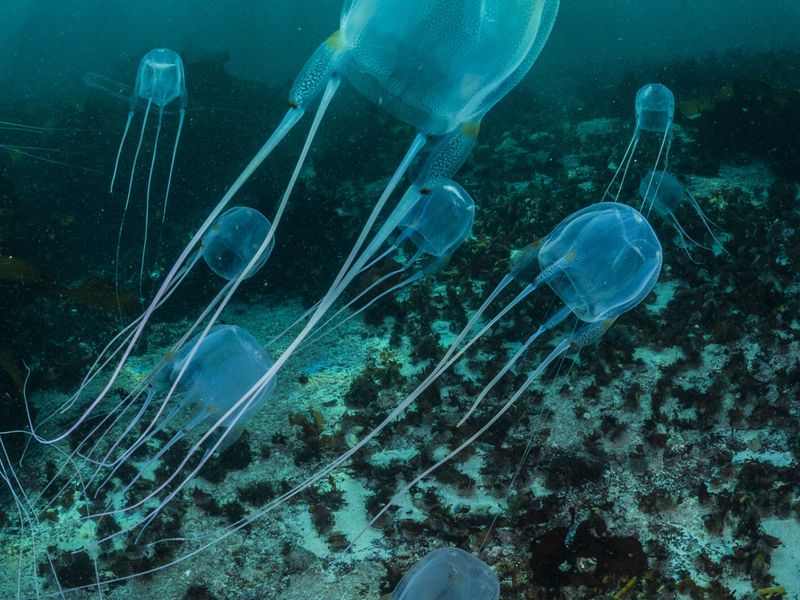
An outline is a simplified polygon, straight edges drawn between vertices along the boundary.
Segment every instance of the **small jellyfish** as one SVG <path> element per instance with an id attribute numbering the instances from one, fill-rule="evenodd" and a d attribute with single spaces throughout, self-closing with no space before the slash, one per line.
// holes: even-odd
<path id="1" fill-rule="evenodd" d="M 161 218 L 162 226 L 166 215 L 176 155 L 185 118 L 187 95 L 183 62 L 177 52 L 164 48 L 157 48 L 148 52 L 140 61 L 125 128 L 117 153 L 109 191 L 113 191 L 122 152 L 137 105 L 141 101 L 147 102 L 141 128 L 131 168 L 122 221 L 120 225 L 116 256 L 116 262 L 118 263 L 123 228 L 132 192 L 135 172 L 144 137 L 149 114 L 153 105 L 159 108 L 158 120 L 151 158 L 147 185 L 145 209 L 145 225 L 139 277 L 140 287 L 143 277 L 149 225 L 150 200 L 153 174 L 155 166 L 164 110 L 167 105 L 177 100 L 179 104 L 179 121 L 172 153 Z M 90 80 L 95 81 L 98 75 Z"/>
<path id="2" fill-rule="evenodd" d="M 227 280 L 233 280 L 244 272 L 266 238 L 271 226 L 270 221 L 257 210 L 247 207 L 234 207 L 225 212 L 208 231 L 203 240 L 201 250 L 204 260 L 213 272 Z M 260 255 L 254 265 L 248 269 L 245 277 L 251 277 L 265 264 L 271 253 L 274 246 L 274 237 L 269 240 L 268 247 Z"/>
<path id="3" fill-rule="evenodd" d="M 690 244 L 702 249 L 711 250 L 708 246 L 699 243 L 690 236 L 678 220 L 675 213 L 681 205 L 688 204 L 695 212 L 718 247 L 727 253 L 717 235 L 725 233 L 722 229 L 707 217 L 694 196 L 671 174 L 664 171 L 658 171 L 644 176 L 639 185 L 639 193 L 642 200 L 642 211 L 646 206 L 648 214 L 651 211 L 669 221 L 678 233 L 682 244 L 689 257 L 692 258 L 688 248 Z M 653 180 L 657 183 L 654 187 L 650 184 Z"/>
<path id="4" fill-rule="evenodd" d="M 200 334 L 161 364 L 149 379 L 146 389 L 140 392 L 141 407 L 116 436 L 98 466 L 92 481 L 97 481 L 108 466 L 112 467 L 95 491 L 95 496 L 108 485 L 123 466 L 135 464 L 137 472 L 118 494 L 123 495 L 131 493 L 137 483 L 169 450 L 200 426 L 205 431 L 218 421 L 222 421 L 201 460 L 201 465 L 207 461 L 213 452 L 225 450 L 240 437 L 247 423 L 264 406 L 275 390 L 275 381 L 255 394 L 246 405 L 235 405 L 274 363 L 264 348 L 247 330 L 231 325 L 216 325 L 204 336 Z M 142 457 L 156 441 L 158 433 L 170 430 L 175 431 L 154 455 Z M 128 440 L 127 448 L 115 459 L 111 458 Z M 156 409 L 156 414 L 148 426 L 146 415 Z M 107 511 L 98 515 L 125 512 L 108 507 Z M 156 515 L 156 511 L 147 516 L 149 521 Z M 99 445 L 95 444 L 93 453 L 98 451 Z M 106 431 L 103 437 L 114 435 Z"/>
<path id="5" fill-rule="evenodd" d="M 675 100 L 673 94 L 666 86 L 656 83 L 650 83 L 640 88 L 636 95 L 635 106 L 636 123 L 632 137 L 618 167 L 603 196 L 603 200 L 608 196 L 613 185 L 621 171 L 622 176 L 613 201 L 618 201 L 629 168 L 636 149 L 641 137 L 642 132 L 653 132 L 662 136 L 659 149 L 652 172 L 656 170 L 663 154 L 664 160 L 664 170 L 666 170 L 673 136 L 673 128 L 675 108 Z M 652 185 L 653 180 L 651 176 L 648 186 Z"/>
<path id="6" fill-rule="evenodd" d="M 391 600 L 498 600 L 500 592 L 500 585 L 496 574 L 487 564 L 467 552 L 458 548 L 440 548 L 429 553 L 416 563 L 403 577 L 391 596 Z"/>

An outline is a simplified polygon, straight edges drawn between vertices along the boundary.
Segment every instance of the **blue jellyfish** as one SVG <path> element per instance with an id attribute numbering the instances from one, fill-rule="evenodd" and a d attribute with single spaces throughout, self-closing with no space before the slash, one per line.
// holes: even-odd
<path id="1" fill-rule="evenodd" d="M 269 257 L 274 246 L 274 238 L 253 266 L 244 273 L 251 260 L 268 234 L 272 224 L 258 211 L 248 207 L 234 207 L 224 213 L 206 233 L 201 247 L 204 260 L 212 271 L 224 279 L 232 280 L 239 276 L 250 277 L 262 267 Z"/>
<path id="2" fill-rule="evenodd" d="M 403 577 L 391 596 L 391 600 L 499 600 L 500 585 L 496 574 L 487 564 L 467 552 L 458 548 L 440 548 L 429 553 L 421 559 Z"/>
<path id="3" fill-rule="evenodd" d="M 642 199 L 642 211 L 646 205 L 648 212 L 652 211 L 659 216 L 669 221 L 678 233 L 682 245 L 691 259 L 688 247 L 689 243 L 697 247 L 710 250 L 710 248 L 694 240 L 685 230 L 675 215 L 676 210 L 683 204 L 689 205 L 700 219 L 716 245 L 727 253 L 717 235 L 725 232 L 707 217 L 694 196 L 671 174 L 664 171 L 659 171 L 644 176 L 639 185 L 639 193 Z M 655 187 L 650 186 L 653 179 L 657 182 Z"/>
<path id="4" fill-rule="evenodd" d="M 640 88 L 636 95 L 635 106 L 636 123 L 633 134 L 620 163 L 603 196 L 603 200 L 608 196 L 613 185 L 620 173 L 623 173 L 613 200 L 618 201 L 630 165 L 641 136 L 642 132 L 653 132 L 662 136 L 658 153 L 651 173 L 655 172 L 663 154 L 664 160 L 663 170 L 667 169 L 669 154 L 673 137 L 673 127 L 675 108 L 675 100 L 673 94 L 666 86 L 656 83 L 650 83 Z M 648 187 L 654 182 L 651 176 Z"/>
<path id="5" fill-rule="evenodd" d="M 162 212 L 162 225 L 166 214 L 175 160 L 185 117 L 187 98 L 186 83 L 183 63 L 177 52 L 164 48 L 157 48 L 148 52 L 141 60 L 138 68 L 135 86 L 130 99 L 130 107 L 125 127 L 116 157 L 110 187 L 112 194 L 124 144 L 130 128 L 136 107 L 140 101 L 146 102 L 146 106 L 141 129 L 132 164 L 117 247 L 116 260 L 119 261 L 119 249 L 125 220 L 133 187 L 135 173 L 149 115 L 153 104 L 159 109 L 157 128 L 151 159 L 146 191 L 144 239 L 142 248 L 139 279 L 142 283 L 148 235 L 151 187 L 163 117 L 165 107 L 174 101 L 179 101 L 179 121 L 172 153 Z M 100 76 L 96 76 L 89 81 L 93 82 Z"/>
<path id="6" fill-rule="evenodd" d="M 72 128 L 39 127 L 16 122 L 0 120 L 0 150 L 4 150 L 10 153 L 46 163 L 78 169 L 90 172 L 98 172 L 93 169 L 84 166 L 71 164 L 52 157 L 58 155 L 60 149 L 54 147 L 33 144 L 29 141 L 31 135 L 40 138 L 61 132 L 80 131 Z"/>
<path id="7" fill-rule="evenodd" d="M 415 248 L 414 253 L 406 259 L 403 265 L 380 277 L 322 323 L 314 336 L 308 339 L 305 346 L 329 334 L 382 298 L 440 270 L 470 234 L 475 214 L 475 202 L 459 184 L 451 180 L 443 180 L 433 189 L 421 190 L 415 186 L 409 187 L 394 212 L 402 214 L 397 227 L 397 236 L 392 244 L 363 268 L 362 273 L 379 261 L 398 252 L 404 244 Z M 415 273 L 390 286 L 334 326 L 326 328 L 343 312 L 364 298 L 372 291 L 394 277 L 400 276 L 416 264 L 423 255 L 429 256 L 427 263 Z M 272 344 L 316 309 L 316 304 L 268 345 Z"/>

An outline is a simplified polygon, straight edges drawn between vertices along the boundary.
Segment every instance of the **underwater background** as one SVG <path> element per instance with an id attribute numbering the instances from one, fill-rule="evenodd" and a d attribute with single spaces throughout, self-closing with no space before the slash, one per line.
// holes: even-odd
<path id="1" fill-rule="evenodd" d="M 0 433 L 0 599 L 54 597 L 125 599 L 399 599 L 398 583 L 421 558 L 436 548 L 459 547 L 484 561 L 498 577 L 502 599 L 613 598 L 800 599 L 800 4 L 795 0 L 564 1 L 541 55 L 525 78 L 485 116 L 472 152 L 454 178 L 476 202 L 472 233 L 436 272 L 387 295 L 286 362 L 267 401 L 231 445 L 218 452 L 150 527 L 101 547 L 97 541 L 126 527 L 121 519 L 83 520 L 89 501 L 80 476 L 62 461 L 93 422 L 53 446 L 21 433 Z M 176 257 L 286 112 L 288 92 L 309 56 L 338 25 L 341 1 L 133 2 L 5 0 L 0 7 L 0 432 L 30 430 L 29 418 L 54 432 L 69 426 L 69 400 L 106 344 L 147 306 Z M 573 213 L 602 199 L 634 132 L 636 91 L 651 81 L 667 85 L 676 99 L 669 168 L 718 229 L 709 228 L 688 203 L 666 217 L 647 215 L 663 246 L 663 265 L 656 287 L 596 342 L 558 358 L 489 432 L 429 476 L 364 532 L 371 518 L 408 482 L 474 434 L 556 346 L 557 336 L 532 346 L 463 426 L 456 426 L 483 389 L 559 304 L 555 294 L 537 291 L 514 308 L 402 415 L 341 468 L 242 529 L 230 529 L 353 446 L 424 379 L 521 253 Z M 275 359 L 290 341 L 278 336 L 326 293 L 415 130 L 343 84 L 314 141 L 264 268 L 242 284 L 219 322 L 245 328 Z M 146 215 L 144 202 L 157 122 L 151 113 L 136 171 L 131 169 L 144 106 L 138 103 L 113 195 L 109 188 L 140 58 L 155 47 L 172 48 L 184 59 L 188 97 L 166 214 L 161 207 L 180 115 L 175 104 L 165 110 L 154 178 L 152 214 Z M 120 399 L 143 383 L 222 285 L 200 264 L 158 311 L 110 393 Z M 273 216 L 305 138 L 294 132 L 255 172 L 233 201 Z M 180 460 L 184 440 L 165 450 L 173 432 L 165 430 L 148 442 L 159 463 L 138 462 L 119 474 L 152 482 Z M 653 168 L 662 138 L 643 136 L 619 199 L 639 209 L 639 182 Z M 407 255 L 388 258 L 358 277 L 336 310 L 365 289 L 387 291 L 382 278 L 409 260 Z M 149 215 L 150 239 L 139 281 L 144 224 Z M 221 535 L 217 544 L 161 569 Z"/>

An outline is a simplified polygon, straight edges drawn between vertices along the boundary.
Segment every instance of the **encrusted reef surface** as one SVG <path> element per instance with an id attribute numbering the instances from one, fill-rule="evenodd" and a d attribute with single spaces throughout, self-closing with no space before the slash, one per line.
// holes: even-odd
<path id="1" fill-rule="evenodd" d="M 103 588 L 103 599 L 377 599 L 391 592 L 408 569 L 431 549 L 452 544 L 480 556 L 500 577 L 502 599 L 678 598 L 713 599 L 800 598 L 800 286 L 800 181 L 797 83 L 781 77 L 797 70 L 798 56 L 770 56 L 768 75 L 759 75 L 755 57 L 658 67 L 680 102 L 670 167 L 721 230 L 724 249 L 685 248 L 671 224 L 652 216 L 665 252 L 660 281 L 642 305 L 621 317 L 599 342 L 560 359 L 487 434 L 419 484 L 349 547 L 397 490 L 483 425 L 570 328 L 538 341 L 461 427 L 456 426 L 484 386 L 561 301 L 548 289 L 540 289 L 513 310 L 388 428 L 346 464 L 287 504 L 173 568 Z M 472 156 L 456 178 L 477 201 L 474 233 L 441 272 L 374 304 L 364 314 L 292 358 L 279 374 L 276 393 L 235 444 L 212 461 L 143 536 L 97 550 L 94 541 L 125 526 L 118 518 L 101 521 L 102 531 L 79 520 L 85 505 L 77 482 L 39 517 L 39 541 L 52 555 L 20 574 L 27 586 L 36 578 L 52 593 L 54 572 L 64 587 L 91 585 L 96 573 L 83 548 L 95 553 L 102 579 L 157 567 L 182 555 L 264 505 L 343 452 L 379 422 L 429 371 L 505 272 L 513 253 L 547 234 L 565 216 L 601 198 L 632 133 L 630 91 L 652 78 L 636 72 L 619 85 L 559 102 L 521 89 L 488 116 Z M 383 144 L 356 168 L 348 158 L 363 140 L 323 139 L 314 151 L 270 263 L 222 318 L 266 342 L 295 320 L 325 290 L 365 213 L 412 132 L 356 100 L 336 124 L 340 130 L 371 120 Z M 214 288 L 199 276 L 163 315 L 118 381 L 120 395 L 135 384 L 187 325 L 184 315 Z M 20 540 L 11 501 L 1 495 L 0 598 L 16 597 L 18 556 L 31 556 L 31 546 Z M 56 470 L 59 454 L 33 449 L 17 471 L 26 488 L 35 489 Z M 620 199 L 638 207 L 637 182 L 652 164 L 661 139 L 644 139 Z M 53 335 L 32 351 L 51 379 L 90 359 L 92 353 L 51 358 Z M 697 214 L 683 206 L 677 216 L 691 237 L 713 247 Z M 15 403 L 20 375 L 4 358 L 0 373 L 9 382 L 0 410 Z M 32 395 L 38 414 L 49 414 L 67 397 L 57 390 Z M 358 280 L 354 294 L 397 266 L 391 257 Z M 178 209 L 175 231 L 189 232 L 201 209 Z M 281 162 L 255 184 L 271 194 Z M 170 467 L 185 447 L 167 452 L 154 470 Z M 38 296 L 38 309 L 54 311 L 52 296 Z M 95 302 L 75 305 L 77 310 L 106 314 Z M 207 194 L 202 185 L 193 184 L 184 196 Z M 289 342 L 284 338 L 267 350 L 276 355 Z M 107 314 L 97 339 L 113 328 Z M 36 308 L 14 309 L 32 321 Z M 736 59 L 741 69 L 733 76 L 725 68 Z M 98 598 L 92 588 L 73 597 Z M 501 295 L 501 307 L 519 288 Z M 225 74 L 207 66 L 209 78 Z"/>

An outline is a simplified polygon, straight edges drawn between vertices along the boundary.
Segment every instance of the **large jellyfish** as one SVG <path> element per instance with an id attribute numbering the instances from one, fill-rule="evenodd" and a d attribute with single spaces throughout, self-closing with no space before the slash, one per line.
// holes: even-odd
<path id="1" fill-rule="evenodd" d="M 200 341 L 186 345 L 155 371 L 147 386 L 141 406 L 135 416 L 125 422 L 124 431 L 116 438 L 100 461 L 90 461 L 98 466 L 94 479 L 105 469 L 110 468 L 99 488 L 105 486 L 122 466 L 132 462 L 132 457 L 160 432 L 172 427 L 175 432 L 127 484 L 121 493 L 127 493 L 140 478 L 142 473 L 162 457 L 168 450 L 198 427 L 214 420 L 223 413 L 271 366 L 272 362 L 267 352 L 251 334 L 240 327 L 228 325 L 217 325 Z M 140 421 L 158 393 L 175 394 L 174 405 L 160 418 L 158 427 L 153 429 L 145 436 L 134 436 L 135 440 L 117 459 L 111 460 L 112 454 Z M 259 411 L 272 394 L 275 386 L 274 380 L 248 408 L 246 413 L 230 415 L 222 426 L 219 449 L 224 450 L 239 438 L 248 420 Z M 94 445 L 91 453 L 96 453 L 101 444 L 99 439 Z M 99 438 L 109 437 L 106 430 Z"/>

